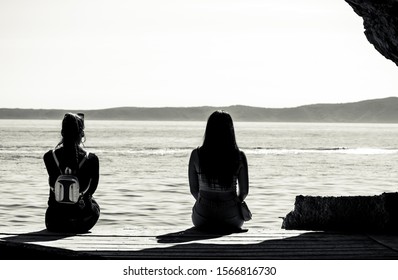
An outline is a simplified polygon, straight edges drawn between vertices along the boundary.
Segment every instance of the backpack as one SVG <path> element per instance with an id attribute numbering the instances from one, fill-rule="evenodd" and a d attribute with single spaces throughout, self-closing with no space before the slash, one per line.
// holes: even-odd
<path id="1" fill-rule="evenodd" d="M 75 204 L 79 202 L 85 193 L 89 188 L 90 184 L 89 183 L 87 187 L 83 192 L 80 192 L 80 186 L 78 178 L 72 174 L 72 170 L 68 167 L 65 168 L 65 172 L 62 172 L 57 158 L 54 149 L 52 152 L 56 164 L 60 172 L 60 174 L 57 178 L 55 182 L 54 187 L 50 189 L 53 191 L 55 196 L 55 200 L 59 203 L 64 204 Z M 78 168 L 80 169 L 81 167 L 88 158 L 89 152 L 86 152 L 86 154 L 83 158 L 79 164 Z"/>

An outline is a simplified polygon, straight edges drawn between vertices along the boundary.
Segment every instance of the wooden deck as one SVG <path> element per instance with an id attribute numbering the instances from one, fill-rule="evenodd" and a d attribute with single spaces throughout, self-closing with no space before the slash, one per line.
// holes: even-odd
<path id="1" fill-rule="evenodd" d="M 205 234 L 194 229 L 146 228 L 133 228 L 117 229 L 106 227 L 96 227 L 89 233 L 85 234 L 71 235 L 51 233 L 41 228 L 0 228 L 0 259 L 140 259 L 144 260 L 153 259 L 263 259 L 290 260 L 303 259 L 307 260 L 316 259 L 398 259 L 398 235 L 367 234 L 274 230 L 249 229 L 243 232 L 224 235 L 220 234 Z"/>

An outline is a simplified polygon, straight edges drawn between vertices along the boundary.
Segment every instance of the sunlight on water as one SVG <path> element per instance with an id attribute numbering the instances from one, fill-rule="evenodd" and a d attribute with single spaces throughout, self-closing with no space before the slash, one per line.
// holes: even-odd
<path id="1" fill-rule="evenodd" d="M 250 190 L 247 202 L 253 213 L 253 220 L 246 224 L 246 228 L 280 228 L 284 216 L 294 208 L 295 195 L 375 195 L 385 192 L 395 192 L 398 184 L 396 172 L 398 165 L 398 126 L 391 124 L 313 124 L 291 123 L 236 123 L 236 135 L 239 147 L 246 153 L 249 162 Z M 143 122 L 121 121 L 88 121 L 86 123 L 86 149 L 97 154 L 100 160 L 100 183 L 94 196 L 101 206 L 101 216 L 98 224 L 121 227 L 169 226 L 191 227 L 191 209 L 194 201 L 189 192 L 187 170 L 191 150 L 202 144 L 205 122 Z M 53 148 L 60 139 L 60 121 L 0 120 L 1 141 L 0 146 L 0 177 L 2 194 L 0 198 L 0 216 L 3 226 L 19 226 L 35 224 L 43 225 L 48 193 L 47 176 L 42 157 L 46 151 Z"/>

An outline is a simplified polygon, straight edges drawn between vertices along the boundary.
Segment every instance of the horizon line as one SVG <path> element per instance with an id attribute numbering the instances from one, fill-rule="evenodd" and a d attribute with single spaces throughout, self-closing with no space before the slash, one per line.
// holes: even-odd
<path id="1" fill-rule="evenodd" d="M 332 103 L 313 103 L 305 104 L 297 106 L 289 107 L 264 107 L 248 105 L 237 104 L 231 105 L 219 105 L 221 106 L 213 105 L 209 105 L 187 106 L 161 106 L 157 107 L 157 106 L 148 107 L 144 106 L 122 106 L 102 108 L 92 109 L 76 109 L 54 108 L 27 108 L 15 107 L 11 108 L 7 107 L 1 107 L 0 110 L 6 109 L 7 110 L 50 110 L 73 111 L 96 111 L 117 109 L 126 108 L 152 109 L 165 109 L 169 108 L 174 109 L 179 108 L 183 109 L 196 108 L 207 108 L 205 107 L 214 108 L 220 108 L 243 107 L 247 107 L 263 109 L 292 109 L 306 106 L 323 105 L 333 105 L 350 104 L 362 102 L 369 101 L 383 100 L 393 98 L 398 99 L 398 96 L 389 96 L 389 97 L 369 99 L 365 99 L 357 101 L 348 102 Z"/>

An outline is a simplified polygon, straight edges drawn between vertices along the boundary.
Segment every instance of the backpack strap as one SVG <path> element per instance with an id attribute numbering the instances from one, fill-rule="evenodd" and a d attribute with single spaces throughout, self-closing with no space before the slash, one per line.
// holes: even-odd
<path id="1" fill-rule="evenodd" d="M 78 168 L 79 166 L 79 170 L 88 158 L 89 154 L 89 153 L 87 150 L 85 155 L 79 164 Z"/>
<path id="2" fill-rule="evenodd" d="M 55 153 L 55 149 L 53 149 L 52 152 L 53 157 L 56 164 L 60 172 L 60 174 L 63 174 L 62 170 L 60 169 L 60 165 L 56 155 Z"/>

